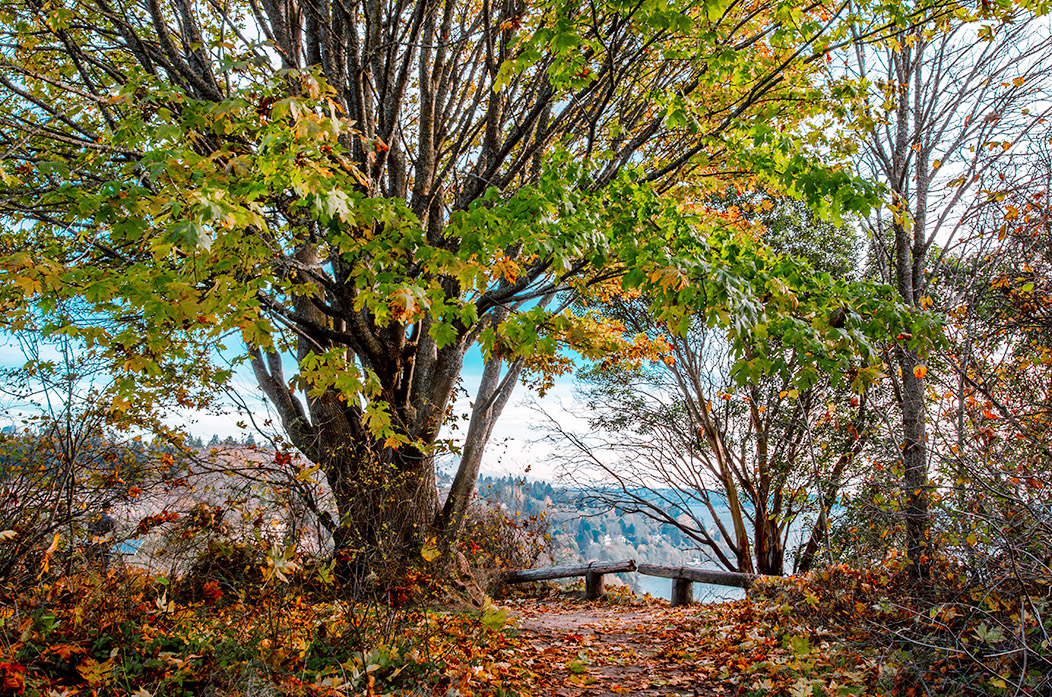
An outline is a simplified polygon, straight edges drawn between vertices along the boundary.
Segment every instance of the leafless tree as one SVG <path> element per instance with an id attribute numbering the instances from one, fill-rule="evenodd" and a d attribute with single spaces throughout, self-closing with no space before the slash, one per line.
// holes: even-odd
<path id="1" fill-rule="evenodd" d="M 852 396 L 846 389 L 834 389 L 827 378 L 803 392 L 793 388 L 792 370 L 737 386 L 731 373 L 735 357 L 722 333 L 697 321 L 686 335 L 663 335 L 670 348 L 665 358 L 634 367 L 595 366 L 582 376 L 579 402 L 585 407 L 590 433 L 578 433 L 549 417 L 554 457 L 579 488 L 586 503 L 645 515 L 660 523 L 677 527 L 715 562 L 731 571 L 783 575 L 787 550 L 793 549 L 796 569 L 805 571 L 812 567 L 828 532 L 830 512 L 869 440 L 873 425 L 865 396 Z M 630 332 L 655 333 L 653 319 L 639 302 L 614 300 L 610 311 Z"/>
<path id="2" fill-rule="evenodd" d="M 835 70 L 836 76 L 853 82 L 862 94 L 852 113 L 854 125 L 864 131 L 863 147 L 857 161 L 860 172 L 886 185 L 888 199 L 866 223 L 874 249 L 875 270 L 883 280 L 894 285 L 903 301 L 920 311 L 932 309 L 930 278 L 947 253 L 968 232 L 969 208 L 982 201 L 980 187 L 986 173 L 1046 128 L 1045 120 L 1051 113 L 1046 96 L 1052 73 L 1052 47 L 1047 20 L 1020 15 L 1015 23 L 980 22 L 916 26 L 880 43 L 857 42 L 843 57 L 843 67 Z M 904 519 L 908 554 L 917 578 L 924 577 L 927 561 L 931 559 L 929 477 L 932 459 L 921 356 L 907 338 L 894 343 L 888 352 L 894 399 L 901 416 L 888 441 L 889 452 L 902 463 L 905 495 Z"/>

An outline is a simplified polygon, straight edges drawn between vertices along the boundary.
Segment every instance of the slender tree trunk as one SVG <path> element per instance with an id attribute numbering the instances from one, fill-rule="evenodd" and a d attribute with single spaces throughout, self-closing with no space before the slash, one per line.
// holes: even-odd
<path id="1" fill-rule="evenodd" d="M 769 507 L 771 484 L 771 467 L 768 446 L 768 430 L 758 410 L 759 393 L 754 385 L 750 402 L 750 421 L 756 440 L 756 455 L 759 473 L 758 485 L 753 488 L 755 515 L 754 525 L 755 557 L 756 573 L 777 576 L 783 575 L 784 559 L 784 550 L 780 532 Z"/>
<path id="2" fill-rule="evenodd" d="M 901 373 L 902 451 L 903 479 L 906 491 L 905 521 L 907 556 L 911 564 L 911 577 L 920 581 L 927 577 L 930 559 L 929 540 L 929 502 L 927 462 L 927 439 L 923 380 L 914 373 L 919 363 L 917 351 L 904 344 L 898 344 L 893 353 Z M 903 204 L 901 218 L 894 226 L 896 283 L 901 299 L 910 306 L 917 307 L 919 303 L 916 267 L 923 259 L 918 262 L 913 237 L 906 223 L 908 212 Z"/>
<path id="3" fill-rule="evenodd" d="M 902 411 L 903 423 L 902 459 L 906 494 L 905 522 L 907 545 L 907 555 L 911 563 L 911 576 L 919 581 L 927 578 L 930 561 L 930 521 L 927 462 L 926 423 L 924 404 L 924 388 L 922 380 L 916 377 L 913 372 L 918 363 L 917 352 L 900 346 L 896 351 L 898 364 L 902 371 L 903 391 Z"/>
<path id="4" fill-rule="evenodd" d="M 717 431 L 715 426 L 706 414 L 702 434 L 707 438 L 713 450 L 720 469 L 720 475 L 727 498 L 727 505 L 732 521 L 735 537 L 735 543 L 734 550 L 738 566 L 737 570 L 743 573 L 755 573 L 750 548 L 750 542 L 733 473 L 731 468 L 730 457 L 726 450 L 722 437 Z"/>
<path id="5" fill-rule="evenodd" d="M 462 527 L 475 487 L 485 448 L 492 433 L 493 428 L 509 399 L 525 361 L 520 358 L 513 360 L 502 377 L 503 359 L 495 357 L 486 362 L 461 455 L 461 460 L 445 503 L 436 524 L 443 538 L 443 546 L 447 549 L 453 544 Z"/>

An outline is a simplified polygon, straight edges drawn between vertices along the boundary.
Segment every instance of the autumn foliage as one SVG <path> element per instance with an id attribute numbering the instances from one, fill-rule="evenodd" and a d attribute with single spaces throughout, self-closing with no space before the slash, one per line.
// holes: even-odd
<path id="1" fill-rule="evenodd" d="M 0 665 L 6 690 L 13 694 L 44 695 L 65 691 L 105 695 L 199 695 L 203 693 L 250 695 L 264 689 L 273 694 L 312 696 L 408 692 L 430 685 L 467 684 L 485 654 L 507 640 L 487 614 L 435 612 L 419 607 L 398 609 L 388 604 L 344 601 L 312 591 L 302 575 L 281 582 L 276 576 L 254 587 L 221 588 L 218 581 L 206 582 L 199 593 L 185 593 L 173 582 L 129 569 L 115 569 L 104 574 L 57 578 L 22 596 L 3 596 Z"/>

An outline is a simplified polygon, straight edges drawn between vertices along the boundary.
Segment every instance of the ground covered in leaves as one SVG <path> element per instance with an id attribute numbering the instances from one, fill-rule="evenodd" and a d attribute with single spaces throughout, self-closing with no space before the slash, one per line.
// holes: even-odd
<path id="1" fill-rule="evenodd" d="M 906 606 L 892 577 L 840 570 L 812 579 L 784 579 L 764 584 L 740 601 L 672 608 L 665 602 L 615 589 L 600 601 L 587 602 L 578 589 L 534 588 L 473 607 L 432 600 L 417 604 L 397 595 L 373 604 L 328 597 L 317 587 L 267 573 L 260 584 L 239 588 L 210 582 L 179 588 L 162 579 L 131 571 L 49 580 L 16 595 L 0 594 L 0 694 L 165 697 L 208 695 L 339 697 L 353 695 L 423 695 L 461 697 L 661 695 L 775 697 L 817 697 L 841 695 L 958 695 L 963 685 L 986 694 L 1008 694 L 999 663 L 967 664 L 981 643 L 1003 662 L 1014 657 L 994 630 L 982 625 L 970 629 L 947 602 L 934 606 L 940 611 L 920 613 Z M 957 623 L 957 643 L 922 661 L 895 638 L 912 632 L 918 646 L 934 646 Z M 1025 685 L 1013 694 L 1048 694 Z"/>
<path id="2" fill-rule="evenodd" d="M 733 602 L 672 608 L 665 601 L 617 595 L 589 604 L 565 592 L 542 598 L 508 599 L 507 604 L 513 614 L 519 663 L 524 671 L 523 681 L 534 695 L 587 696 L 606 697 L 619 694 L 708 696 L 725 695 L 825 695 L 874 694 L 882 675 L 882 656 L 841 643 L 828 631 L 804 625 L 778 604 L 747 599 Z"/>

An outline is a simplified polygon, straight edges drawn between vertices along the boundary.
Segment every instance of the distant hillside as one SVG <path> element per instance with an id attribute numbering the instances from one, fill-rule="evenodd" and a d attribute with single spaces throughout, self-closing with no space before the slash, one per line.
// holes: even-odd
<path id="1" fill-rule="evenodd" d="M 553 558 L 556 563 L 592 560 L 608 560 L 629 558 L 659 564 L 705 563 L 703 555 L 675 526 L 658 523 L 640 514 L 624 514 L 609 508 L 600 509 L 582 504 L 582 492 L 544 482 L 528 482 L 508 476 L 499 478 L 483 477 L 479 479 L 478 494 L 483 500 L 502 506 L 510 512 L 521 512 L 523 516 L 546 514 L 551 526 Z"/>

